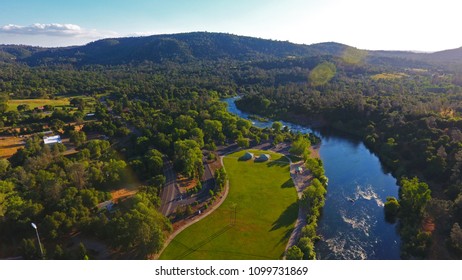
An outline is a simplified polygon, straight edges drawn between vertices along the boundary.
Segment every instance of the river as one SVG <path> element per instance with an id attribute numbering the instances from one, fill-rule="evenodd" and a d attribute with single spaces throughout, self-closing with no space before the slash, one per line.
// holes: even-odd
<path id="1" fill-rule="evenodd" d="M 324 131 L 312 130 L 308 127 L 281 121 L 286 126 L 291 130 L 303 133 L 313 132 L 321 138 L 320 155 L 325 168 L 325 173 L 329 180 L 325 204 L 322 215 L 318 223 L 318 233 L 323 239 L 316 244 L 317 259 L 376 259 L 383 260 L 400 258 L 400 238 L 395 225 L 385 221 L 383 205 L 387 196 L 398 196 L 398 186 L 395 178 L 384 170 L 377 156 L 370 152 L 361 141 L 333 131 Z M 236 97 L 222 100 L 227 103 L 229 112 L 250 120 L 248 114 L 239 110 L 234 103 Z M 257 127 L 270 127 L 273 122 L 266 122 L 251 120 Z"/>

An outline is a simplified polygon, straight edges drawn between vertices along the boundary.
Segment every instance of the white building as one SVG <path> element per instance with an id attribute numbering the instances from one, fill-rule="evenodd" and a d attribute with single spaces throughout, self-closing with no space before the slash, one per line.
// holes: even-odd
<path id="1" fill-rule="evenodd" d="M 43 137 L 44 144 L 51 144 L 62 143 L 61 138 L 59 135 L 55 135 L 51 136 L 47 137 L 48 136 Z"/>

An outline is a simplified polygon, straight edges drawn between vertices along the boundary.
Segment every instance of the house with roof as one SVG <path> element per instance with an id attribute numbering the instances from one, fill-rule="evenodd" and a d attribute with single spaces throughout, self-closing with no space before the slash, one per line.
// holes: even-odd
<path id="1" fill-rule="evenodd" d="M 51 136 L 44 136 L 43 139 L 45 145 L 60 143 L 62 143 L 62 141 L 60 135 L 55 135 Z"/>
<path id="2" fill-rule="evenodd" d="M 268 154 L 263 154 L 261 155 L 255 159 L 255 161 L 262 162 L 270 160 L 270 155 Z"/>
<path id="3" fill-rule="evenodd" d="M 247 152 L 242 156 L 241 156 L 240 160 L 244 160 L 245 161 L 250 160 L 254 158 L 254 154 L 249 152 Z"/>

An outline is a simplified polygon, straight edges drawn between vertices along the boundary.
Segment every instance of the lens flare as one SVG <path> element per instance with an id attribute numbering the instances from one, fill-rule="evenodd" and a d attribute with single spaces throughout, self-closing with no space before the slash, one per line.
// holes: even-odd
<path id="1" fill-rule="evenodd" d="M 336 72 L 336 67 L 333 63 L 329 62 L 323 62 L 315 67 L 309 74 L 309 80 L 310 84 L 314 86 L 318 86 L 323 85 L 327 83 L 335 76 Z"/>
<path id="2" fill-rule="evenodd" d="M 369 53 L 366 51 L 351 47 L 347 47 L 344 51 L 341 57 L 343 61 L 347 64 L 351 64 L 355 65 L 362 64 Z"/>

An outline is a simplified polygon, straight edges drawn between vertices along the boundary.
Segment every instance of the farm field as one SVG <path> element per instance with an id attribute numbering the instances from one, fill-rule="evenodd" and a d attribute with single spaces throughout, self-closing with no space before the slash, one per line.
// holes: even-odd
<path id="1" fill-rule="evenodd" d="M 224 164 L 229 177 L 230 185 L 229 193 L 223 204 L 214 212 L 202 220 L 192 225 L 175 237 L 161 255 L 159 259 L 281 259 L 289 237 L 293 229 L 298 212 L 297 196 L 289 172 L 289 161 L 280 154 L 264 151 L 249 150 L 257 155 L 265 153 L 271 155 L 271 160 L 267 162 L 242 161 L 238 160 L 246 151 L 241 151 L 225 157 Z"/>
<path id="2" fill-rule="evenodd" d="M 20 148 L 24 146 L 24 139 L 17 137 L 0 137 L 0 158 L 7 158 L 11 156 Z"/>

